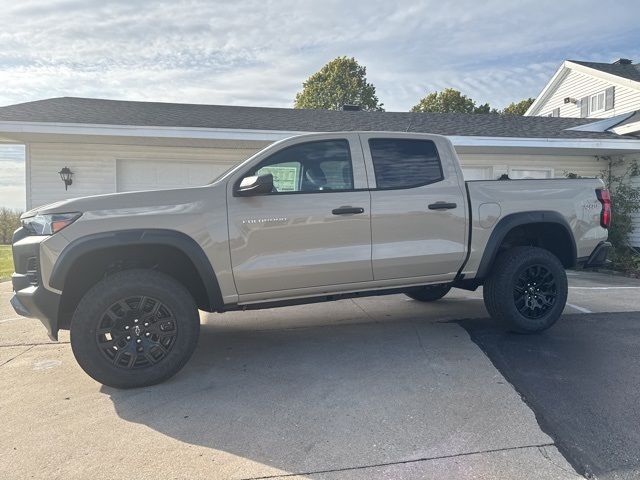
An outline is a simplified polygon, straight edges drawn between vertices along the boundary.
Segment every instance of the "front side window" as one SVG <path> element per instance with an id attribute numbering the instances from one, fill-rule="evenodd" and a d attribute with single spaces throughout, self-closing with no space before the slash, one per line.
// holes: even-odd
<path id="1" fill-rule="evenodd" d="M 386 189 L 412 188 L 440 181 L 444 178 L 438 153 L 434 142 L 429 140 L 379 138 L 369 140 L 369 144 L 375 173 L 377 189 Z"/>
<path id="2" fill-rule="evenodd" d="M 352 165 L 348 140 L 327 140 L 304 143 L 285 148 L 261 162 L 251 174 L 260 175 L 271 173 L 274 179 L 274 193 L 301 192 L 319 192 L 353 190 L 354 186 Z"/>

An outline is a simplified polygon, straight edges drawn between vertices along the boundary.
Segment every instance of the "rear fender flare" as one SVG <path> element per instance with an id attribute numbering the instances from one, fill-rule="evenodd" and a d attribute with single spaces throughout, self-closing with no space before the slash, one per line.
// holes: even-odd
<path id="1" fill-rule="evenodd" d="M 567 221 L 560 213 L 553 211 L 532 211 L 511 214 L 504 217 L 497 223 L 492 232 L 486 246 L 476 275 L 476 279 L 482 279 L 487 276 L 495 260 L 501 245 L 508 233 L 516 227 L 529 224 L 538 223 L 552 223 L 561 226 L 571 240 L 570 249 L 571 261 L 565 267 L 570 267 L 575 266 L 577 257 L 577 250 L 574 235 Z"/>

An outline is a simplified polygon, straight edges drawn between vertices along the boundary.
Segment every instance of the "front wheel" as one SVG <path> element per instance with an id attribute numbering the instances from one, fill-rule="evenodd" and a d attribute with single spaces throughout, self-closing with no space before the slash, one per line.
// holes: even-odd
<path id="1" fill-rule="evenodd" d="M 568 288 L 565 269 L 557 257 L 545 249 L 534 247 L 516 247 L 505 251 L 499 256 L 483 286 L 483 294 L 485 305 L 490 315 L 507 326 L 510 330 L 522 333 L 537 333 L 550 328 L 558 319 L 562 313 L 566 304 Z"/>
<path id="2" fill-rule="evenodd" d="M 200 324 L 197 308 L 192 297 L 185 287 L 166 274 L 150 270 L 127 270 L 109 276 L 92 287 L 81 300 L 73 316 L 70 329 L 72 350 L 77 361 L 84 371 L 100 383 L 117 388 L 143 387 L 159 383 L 171 377 L 181 369 L 193 353 L 198 339 Z"/>

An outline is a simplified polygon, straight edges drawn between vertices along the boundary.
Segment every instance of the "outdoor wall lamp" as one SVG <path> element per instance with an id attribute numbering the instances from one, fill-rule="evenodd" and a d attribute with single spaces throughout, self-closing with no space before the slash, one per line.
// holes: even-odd
<path id="1" fill-rule="evenodd" d="M 63 168 L 58 172 L 61 178 L 65 185 L 65 190 L 68 190 L 68 187 L 73 183 L 72 180 L 73 172 L 66 166 Z"/>

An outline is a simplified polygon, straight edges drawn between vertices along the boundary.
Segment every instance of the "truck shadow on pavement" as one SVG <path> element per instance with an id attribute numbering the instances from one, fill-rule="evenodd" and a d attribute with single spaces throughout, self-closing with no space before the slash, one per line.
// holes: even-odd
<path id="1" fill-rule="evenodd" d="M 139 423 L 184 442 L 224 451 L 287 472 L 314 472 L 456 455 L 461 453 L 508 450 L 545 443 L 549 439 L 522 426 L 528 410 L 506 383 L 496 376 L 494 368 L 458 324 L 415 319 L 410 321 L 323 326 L 255 331 L 203 324 L 199 346 L 192 360 L 174 379 L 157 386 L 126 392 L 102 386 L 102 392 L 109 395 L 119 416 L 128 421 Z M 497 422 L 501 434 L 486 435 L 496 429 Z"/>

